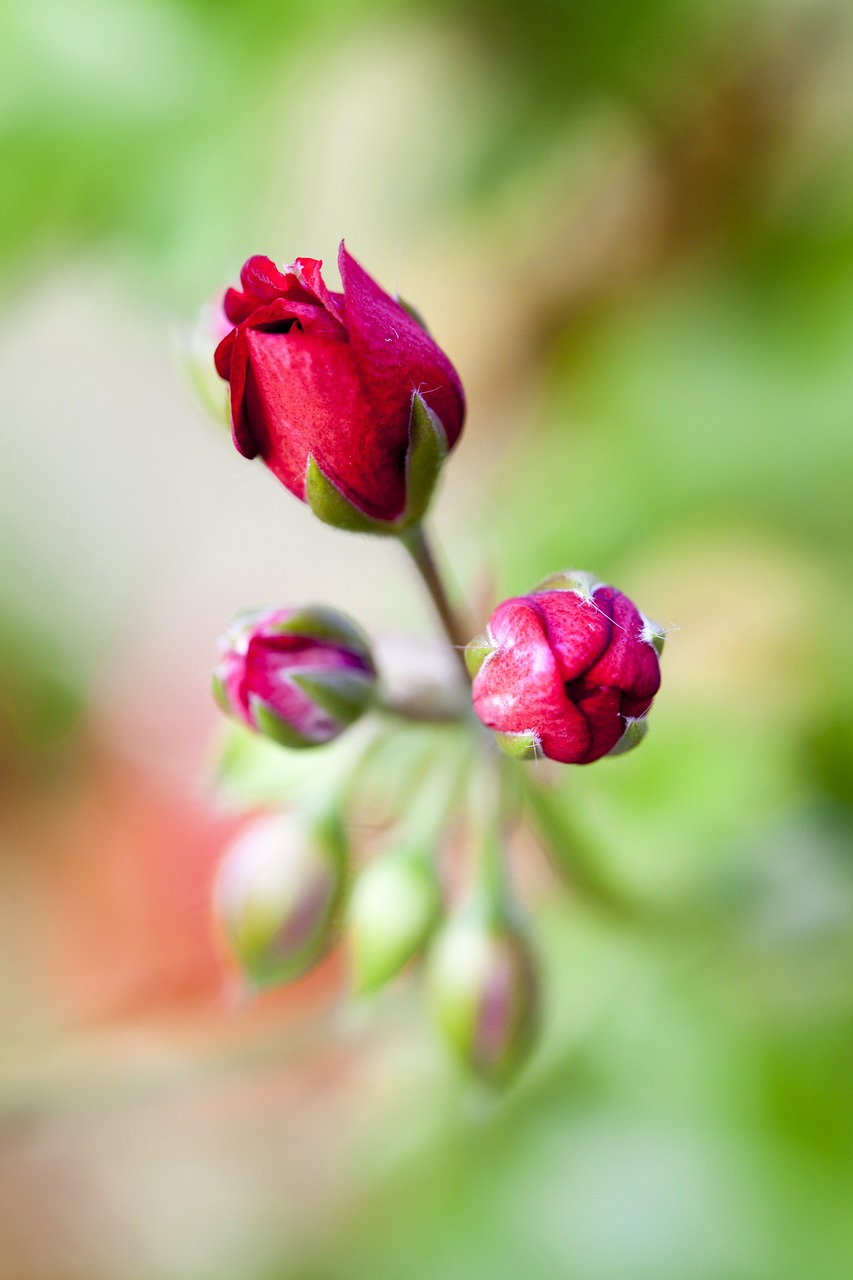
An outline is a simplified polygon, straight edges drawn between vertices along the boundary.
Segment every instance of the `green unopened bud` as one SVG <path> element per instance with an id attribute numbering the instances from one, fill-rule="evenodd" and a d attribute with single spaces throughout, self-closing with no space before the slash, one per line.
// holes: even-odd
<path id="1" fill-rule="evenodd" d="M 348 945 L 354 990 L 360 994 L 375 990 L 396 975 L 423 947 L 440 919 L 442 904 L 440 889 L 434 868 L 427 857 L 408 853 L 395 853 L 380 858 L 365 869 L 356 882 L 348 908 Z"/>
<path id="2" fill-rule="evenodd" d="M 259 819 L 233 843 L 220 866 L 214 889 L 214 911 L 228 947 L 252 987 L 261 988 L 293 980 L 315 965 L 332 945 L 345 886 L 346 854 L 343 833 L 334 819 L 310 825 L 290 814 Z"/>
<path id="3" fill-rule="evenodd" d="M 436 940 L 430 959 L 429 982 L 431 998 L 436 1017 L 449 1045 L 463 1064 L 477 1075 L 496 1085 L 506 1084 L 519 1070 L 533 1046 L 537 1029 L 538 987 L 535 961 L 524 934 L 506 919 L 499 919 L 475 904 L 447 923 Z"/>

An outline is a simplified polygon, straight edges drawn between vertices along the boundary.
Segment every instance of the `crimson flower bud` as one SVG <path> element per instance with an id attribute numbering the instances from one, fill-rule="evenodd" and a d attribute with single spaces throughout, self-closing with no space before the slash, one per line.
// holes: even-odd
<path id="1" fill-rule="evenodd" d="M 214 887 L 213 910 L 229 951 L 252 986 L 260 988 L 297 978 L 319 961 L 335 940 L 336 924 L 346 884 L 346 849 L 340 825 L 333 820 L 309 825 L 288 813 L 257 820 L 233 843 L 221 863 Z"/>
<path id="2" fill-rule="evenodd" d="M 304 747 L 322 744 L 336 737 L 365 711 L 372 699 L 377 679 L 367 637 L 351 619 L 336 611 L 319 605 L 306 608 L 250 611 L 237 616 L 220 642 L 220 659 L 213 676 L 213 693 L 225 713 L 287 747 Z"/>
<path id="3" fill-rule="evenodd" d="M 646 725 L 637 723 L 647 712 L 660 683 L 659 656 L 663 648 L 664 630 L 640 614 L 627 597 L 583 572 L 568 572 L 553 576 L 527 596 L 505 600 L 492 615 L 485 635 L 470 644 L 467 658 L 473 673 L 473 706 L 480 720 L 497 734 L 501 748 L 519 759 L 541 754 L 559 762 L 583 764 L 629 749 L 641 740 Z"/>
<path id="4" fill-rule="evenodd" d="M 465 407 L 461 383 L 450 361 L 407 308 L 387 295 L 340 244 L 339 265 L 344 292 L 329 291 L 322 278 L 320 261 L 302 257 L 280 270 L 265 256 L 250 257 L 241 271 L 242 290 L 228 289 L 223 309 L 234 327 L 215 350 L 216 369 L 229 382 L 233 439 L 238 450 L 248 458 L 259 455 L 275 476 L 325 522 L 357 531 L 395 533 L 418 522 L 426 510 L 443 458 L 461 433 Z"/>
<path id="5" fill-rule="evenodd" d="M 432 1004 L 440 1026 L 452 1050 L 471 1071 L 494 1084 L 505 1084 L 517 1072 L 534 1044 L 538 1015 L 538 986 L 535 960 L 524 934 L 506 918 L 496 917 L 477 902 L 449 921 L 438 936 L 431 953 L 428 979 Z"/>

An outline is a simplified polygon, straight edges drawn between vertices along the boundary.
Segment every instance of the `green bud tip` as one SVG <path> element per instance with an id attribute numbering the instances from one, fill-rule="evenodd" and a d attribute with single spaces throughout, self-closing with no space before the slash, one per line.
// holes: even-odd
<path id="1" fill-rule="evenodd" d="M 348 925 L 347 938 L 353 988 L 357 994 L 364 994 L 377 989 L 399 973 L 412 958 L 420 952 L 440 919 L 442 904 L 440 889 L 435 871 L 428 858 L 397 853 L 382 857 L 364 870 L 355 884 L 347 912 Z"/>

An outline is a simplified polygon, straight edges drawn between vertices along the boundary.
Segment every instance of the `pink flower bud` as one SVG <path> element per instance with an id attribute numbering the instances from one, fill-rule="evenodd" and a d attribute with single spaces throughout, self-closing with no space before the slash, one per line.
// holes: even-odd
<path id="1" fill-rule="evenodd" d="M 468 1069 L 493 1083 L 504 1084 L 517 1072 L 533 1046 L 537 1027 L 538 987 L 534 957 L 523 934 L 506 919 L 494 919 L 476 903 L 449 921 L 437 938 L 430 958 L 429 987 L 434 1012 L 450 1046 Z"/>
<path id="2" fill-rule="evenodd" d="M 335 821 L 309 826 L 291 814 L 262 818 L 251 825 L 228 850 L 218 872 L 214 888 L 213 910 L 229 951 L 251 984 L 258 988 L 292 980 L 308 970 L 327 952 L 335 939 L 337 919 L 346 884 L 346 852 L 342 832 Z"/>
<path id="3" fill-rule="evenodd" d="M 461 433 L 465 405 L 461 384 L 451 362 L 407 309 L 385 293 L 341 245 L 339 256 L 343 293 L 329 291 L 322 278 L 320 261 L 302 257 L 280 270 L 265 256 L 250 257 L 241 272 L 242 290 L 228 289 L 223 308 L 234 327 L 219 345 L 215 357 L 218 374 L 229 382 L 233 436 L 237 449 L 249 459 L 258 454 L 281 482 L 325 521 L 347 528 L 383 531 L 383 525 L 410 523 L 421 515 L 442 459 Z M 414 449 L 416 431 L 436 437 L 419 450 Z M 418 424 L 412 414 L 419 405 L 422 409 Z"/>
<path id="4" fill-rule="evenodd" d="M 338 612 L 318 605 L 299 609 L 259 610 L 238 615 L 220 642 L 221 656 L 213 677 L 213 692 L 223 710 L 233 718 L 289 747 L 315 746 L 333 739 L 361 715 L 373 697 L 377 677 L 366 636 L 352 620 Z"/>
<path id="5" fill-rule="evenodd" d="M 473 707 L 483 723 L 499 735 L 500 746 L 520 759 L 540 754 L 564 763 L 587 764 L 609 753 L 636 745 L 644 735 L 635 723 L 646 714 L 660 685 L 659 656 L 663 645 L 664 629 L 642 616 L 627 597 L 583 572 L 568 572 L 549 579 L 529 595 L 506 600 L 493 612 L 486 634 L 469 645 L 469 662 L 474 670 Z"/>

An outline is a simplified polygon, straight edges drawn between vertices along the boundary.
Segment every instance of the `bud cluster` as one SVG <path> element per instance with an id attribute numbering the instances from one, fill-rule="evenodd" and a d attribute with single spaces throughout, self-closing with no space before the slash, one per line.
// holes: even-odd
<path id="1" fill-rule="evenodd" d="M 440 474 L 461 433 L 466 402 L 458 374 L 413 309 L 387 294 L 341 246 L 341 292 L 328 289 L 318 260 L 303 257 L 280 269 L 267 257 L 251 257 L 205 332 L 216 334 L 215 369 L 227 385 L 233 442 L 243 457 L 260 457 L 273 476 L 321 520 L 344 530 L 398 537 L 420 574 L 459 662 L 454 678 L 398 696 L 393 675 L 376 659 L 370 639 L 352 619 L 326 606 L 256 608 L 239 614 L 224 634 L 213 679 L 215 699 L 238 729 L 277 744 L 284 762 L 308 747 L 316 767 L 287 810 L 253 818 L 221 862 L 213 906 L 224 946 L 254 990 L 299 978 L 343 938 L 352 988 L 360 995 L 375 992 L 424 955 L 429 999 L 443 1036 L 469 1071 L 498 1086 L 512 1079 L 534 1046 L 539 1019 L 539 968 L 504 865 L 508 833 L 526 817 L 524 794 L 537 797 L 529 812 L 542 813 L 551 779 L 530 774 L 519 789 L 514 762 L 543 757 L 564 764 L 585 764 L 633 749 L 645 736 L 646 716 L 659 687 L 663 629 L 643 616 L 625 595 L 585 572 L 567 571 L 497 605 L 483 633 L 474 639 L 449 600 L 422 527 Z M 447 877 L 445 853 L 474 862 L 471 875 Z M 563 843 L 551 821 L 543 826 L 546 845 Z M 379 830 L 369 849 L 353 833 Z M 354 823 L 352 813 L 374 805 L 367 822 Z M 470 887 L 461 895 L 449 886 L 460 879 Z"/>

